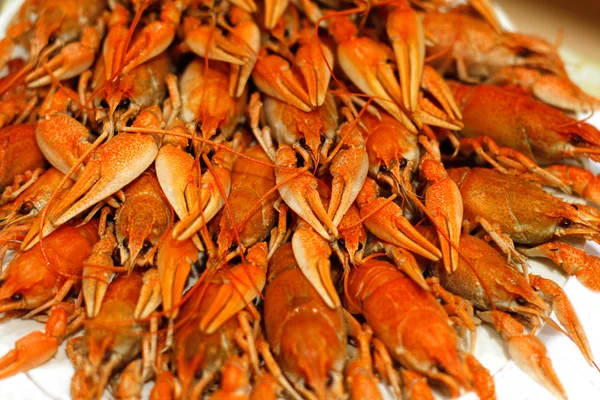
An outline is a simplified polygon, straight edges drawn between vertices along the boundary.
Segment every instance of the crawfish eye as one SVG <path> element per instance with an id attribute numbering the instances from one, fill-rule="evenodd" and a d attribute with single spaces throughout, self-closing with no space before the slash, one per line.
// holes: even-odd
<path id="1" fill-rule="evenodd" d="M 383 165 L 380 166 L 380 171 L 384 173 L 388 172 L 388 170 L 387 166 Z"/>
<path id="2" fill-rule="evenodd" d="M 339 238 L 338 241 L 339 245 L 343 247 L 345 247 L 345 240 L 343 238 Z"/>
<path id="3" fill-rule="evenodd" d="M 50 35 L 48 38 L 48 44 L 51 45 L 56 41 L 56 36 L 54 35 Z"/>
<path id="4" fill-rule="evenodd" d="M 570 219 L 566 218 L 561 218 L 558 223 L 560 227 L 565 228 L 566 228 L 570 227 L 573 223 Z"/>
<path id="5" fill-rule="evenodd" d="M 517 55 L 519 57 L 525 58 L 530 57 L 535 53 L 529 49 L 525 48 L 522 48 L 518 50 Z"/>
<path id="6" fill-rule="evenodd" d="M 152 243 L 147 239 L 143 241 L 142 251 L 145 252 L 146 252 L 151 249 L 152 245 Z"/>
<path id="7" fill-rule="evenodd" d="M 194 379 L 198 380 L 202 378 L 203 374 L 202 370 L 197 370 L 194 374 Z"/>
<path id="8" fill-rule="evenodd" d="M 100 106 L 103 108 L 104 108 L 108 109 L 109 107 L 109 106 L 108 102 L 104 99 L 103 98 L 100 102 Z"/>
<path id="9" fill-rule="evenodd" d="M 580 144 L 583 140 L 581 136 L 576 134 L 573 134 L 569 136 L 569 140 L 571 144 L 576 145 Z"/>
<path id="10" fill-rule="evenodd" d="M 402 158 L 399 162 L 399 168 L 402 170 L 407 166 L 408 162 L 405 158 Z"/>
<path id="11" fill-rule="evenodd" d="M 329 374 L 328 375 L 326 381 L 326 385 L 330 387 L 333 382 L 333 377 L 331 373 Z"/>
<path id="12" fill-rule="evenodd" d="M 23 215 L 27 215 L 28 214 L 32 211 L 33 207 L 33 203 L 29 201 L 27 201 L 22 204 L 18 212 Z"/>
<path id="13" fill-rule="evenodd" d="M 5 281 L 6 280 L 0 280 L 0 289 L 3 285 L 4 287 Z"/>
<path id="14" fill-rule="evenodd" d="M 111 257 L 115 265 L 121 265 L 121 255 L 120 251 L 118 247 L 115 247 L 113 251 Z"/>
<path id="15" fill-rule="evenodd" d="M 118 107 L 127 108 L 130 104 L 130 99 L 126 98 L 124 99 L 122 99 L 119 104 Z"/>
<path id="16" fill-rule="evenodd" d="M 129 244 L 129 239 L 127 238 L 125 238 L 122 243 L 124 244 L 122 245 L 126 248 L 128 248 Z"/>
<path id="17" fill-rule="evenodd" d="M 11 297 L 11 300 L 14 301 L 21 301 L 23 299 L 23 295 L 22 294 L 17 292 L 18 293 L 14 293 Z"/>
<path id="18" fill-rule="evenodd" d="M 519 296 L 516 300 L 517 304 L 522 305 L 520 306 L 524 306 L 528 303 L 527 302 L 523 297 Z"/>

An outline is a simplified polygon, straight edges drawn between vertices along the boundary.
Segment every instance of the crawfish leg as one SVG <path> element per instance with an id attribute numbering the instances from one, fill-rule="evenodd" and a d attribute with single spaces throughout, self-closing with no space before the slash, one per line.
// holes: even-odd
<path id="1" fill-rule="evenodd" d="M 485 161 L 494 167 L 501 174 L 517 173 L 521 175 L 527 172 L 540 178 L 546 184 L 558 188 L 567 194 L 571 194 L 571 189 L 562 181 L 551 173 L 540 167 L 532 160 L 523 154 L 513 149 L 498 146 L 491 138 L 483 136 L 475 139 L 469 138 L 460 138 L 461 148 L 466 149 L 471 149 Z M 469 154 L 469 150 L 462 152 Z M 491 155 L 484 149 L 487 148 Z M 505 168 L 506 166 L 510 171 Z"/>
<path id="2" fill-rule="evenodd" d="M 560 286 L 553 281 L 537 275 L 530 275 L 530 281 L 532 286 L 541 291 L 544 297 L 552 303 L 553 309 L 559 321 L 568 333 L 571 338 L 591 366 L 593 362 L 593 357 L 587 337 L 571 303 Z"/>
<path id="3" fill-rule="evenodd" d="M 475 391 L 480 399 L 485 400 L 496 400 L 495 385 L 494 379 L 488 370 L 483 366 L 479 362 L 472 354 L 467 354 L 465 358 L 466 363 L 469 370 L 473 376 L 473 384 Z"/>
<path id="4" fill-rule="evenodd" d="M 392 359 L 383 342 L 376 338 L 372 338 L 372 343 L 374 347 L 374 361 L 375 367 L 379 374 L 392 388 L 395 394 L 398 399 L 402 398 L 402 392 L 400 386 L 400 380 L 397 372 L 394 368 Z M 369 330 L 371 328 L 365 325 Z"/>
<path id="5" fill-rule="evenodd" d="M 283 373 L 273 356 L 269 347 L 268 343 L 263 340 L 259 340 L 257 344 L 257 348 L 261 355 L 269 371 L 279 384 L 282 387 L 287 391 L 294 400 L 302 400 L 302 396 L 297 392 L 283 374 Z"/>
<path id="6" fill-rule="evenodd" d="M 267 260 L 269 260 L 275 252 L 285 241 L 287 234 L 287 216 L 288 206 L 280 199 L 273 205 L 279 215 L 277 226 L 272 229 L 271 232 L 269 246 L 269 250 Z"/>
<path id="7" fill-rule="evenodd" d="M 519 248 L 519 251 L 529 257 L 541 257 L 550 259 L 570 275 L 574 275 L 585 286 L 591 290 L 598 292 L 600 291 L 600 258 L 595 256 L 586 254 L 585 251 L 576 248 L 562 241 L 553 241 L 531 248 Z"/>
<path id="8" fill-rule="evenodd" d="M 31 311 L 24 316 L 25 319 L 28 319 L 40 313 L 40 312 L 52 307 L 63 301 L 63 300 L 67 295 L 72 288 L 76 281 L 72 279 L 69 279 L 61 286 L 54 298 L 48 301 L 37 308 Z"/>
<path id="9" fill-rule="evenodd" d="M 470 341 L 470 353 L 473 353 L 476 341 L 476 327 L 474 317 L 473 305 L 467 300 L 453 294 L 449 292 L 441 286 L 437 277 L 431 277 L 427 279 L 427 281 L 433 293 L 445 303 L 444 308 L 449 315 L 455 315 L 467 328 L 471 332 Z"/>
<path id="10" fill-rule="evenodd" d="M 558 398 L 563 399 L 567 398 L 566 393 L 562 385 L 555 372 L 550 359 L 547 355 L 546 348 L 539 338 L 531 334 L 526 334 L 522 325 L 508 314 L 498 311 L 491 311 L 487 312 L 479 312 L 478 315 L 484 321 L 492 323 L 497 331 L 500 332 L 508 347 L 509 353 L 519 368 L 529 375 L 533 379 L 545 387 Z"/>
<path id="11" fill-rule="evenodd" d="M 404 387 L 405 398 L 411 400 L 433 400 L 434 398 L 431 389 L 427 383 L 427 379 L 421 375 L 413 371 L 406 369 L 402 369 L 401 374 Z"/>
<path id="12" fill-rule="evenodd" d="M 520 266 L 524 276 L 528 277 L 528 265 L 524 256 L 517 251 L 511 238 L 504 234 L 502 232 L 498 224 L 493 224 L 486 219 L 478 216 L 477 221 L 486 232 L 498 246 L 509 258 L 509 262 L 515 263 L 510 258 L 513 257 L 518 265 Z"/>

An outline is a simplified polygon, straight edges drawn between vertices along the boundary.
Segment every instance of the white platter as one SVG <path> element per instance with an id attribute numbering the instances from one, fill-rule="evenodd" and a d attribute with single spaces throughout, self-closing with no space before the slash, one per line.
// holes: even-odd
<path id="1" fill-rule="evenodd" d="M 479 327 L 475 355 L 494 375 L 498 400 L 552 400 L 553 396 L 518 369 L 513 362 L 509 361 L 505 347 L 498 335 L 490 327 Z M 0 381 L 0 400 L 60 399 L 65 400 L 70 398 L 70 382 L 74 371 L 68 359 L 63 345 L 51 361 L 25 374 L 20 374 Z M 568 339 L 546 325 L 538 335 L 545 344 L 557 374 L 572 400 L 600 399 L 600 373 L 586 363 L 575 345 Z M 592 292 L 584 287 L 574 278 L 569 279 L 554 267 L 531 260 L 532 270 L 561 284 L 574 305 L 583 326 L 588 336 L 595 359 L 600 360 L 600 294 Z M 34 321 L 15 320 L 0 324 L 0 356 L 12 349 L 16 340 L 34 330 L 43 329 L 43 325 Z M 4 31 L 12 14 L 17 10 L 22 0 L 8 0 L 0 11 L 0 32 Z M 597 244 L 588 242 L 585 246 L 587 253 L 600 255 L 600 248 Z M 589 122 L 600 128 L 600 115 L 595 115 Z M 473 394 L 466 394 L 460 400 L 469 400 L 478 398 Z M 600 173 L 600 167 L 596 164 L 592 164 L 591 169 L 596 174 Z M 578 81 L 577 71 L 570 70 L 575 73 L 573 80 Z M 148 393 L 151 386 L 146 384 L 144 392 Z M 111 399 L 110 395 L 106 394 L 104 398 Z M 504 23 L 508 23 L 508 19 L 504 18 Z"/>

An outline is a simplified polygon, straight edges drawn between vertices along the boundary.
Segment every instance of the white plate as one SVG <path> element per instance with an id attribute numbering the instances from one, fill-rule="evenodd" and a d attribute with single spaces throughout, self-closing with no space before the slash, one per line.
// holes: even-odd
<path id="1" fill-rule="evenodd" d="M 496 383 L 496 391 L 500 400 L 553 400 L 552 395 L 519 370 L 513 362 L 509 361 L 505 346 L 498 335 L 490 327 L 479 327 L 475 355 L 494 375 Z M 24 374 L 20 374 L 0 381 L 0 400 L 56 399 L 70 399 L 70 382 L 74 371 L 62 345 L 55 357 L 49 362 Z M 589 366 L 571 341 L 546 325 L 538 335 L 545 344 L 557 374 L 571 399 L 600 399 L 600 373 Z M 584 287 L 574 278 L 568 278 L 553 266 L 530 260 L 532 271 L 555 280 L 564 287 L 577 312 L 588 337 L 595 358 L 600 360 L 600 320 L 598 310 L 600 303 L 600 295 L 592 292 Z M 0 356 L 13 348 L 16 340 L 34 330 L 43 329 L 43 325 L 34 321 L 15 320 L 0 324 Z M 21 0 L 11 0 L 0 16 L 0 32 L 4 31 L 12 14 L 17 10 Z M 591 254 L 600 255 L 600 248 L 597 244 L 588 242 L 585 250 Z M 600 128 L 600 115 L 597 115 L 588 122 Z M 462 396 L 462 400 L 477 399 L 473 393 Z M 600 172 L 598 165 L 592 165 L 592 171 L 596 174 Z M 147 384 L 143 392 L 149 393 L 152 384 Z M 503 18 L 504 22 L 508 23 L 508 18 Z M 107 394 L 105 398 L 112 398 Z"/>

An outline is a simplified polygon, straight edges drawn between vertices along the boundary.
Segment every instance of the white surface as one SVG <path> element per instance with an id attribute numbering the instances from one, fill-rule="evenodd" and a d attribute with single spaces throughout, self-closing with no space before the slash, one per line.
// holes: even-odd
<path id="1" fill-rule="evenodd" d="M 479 327 L 476 356 L 495 376 L 498 400 L 549 400 L 554 398 L 544 388 L 538 385 L 518 369 L 512 361 L 508 361 L 504 345 L 498 335 L 491 328 Z M 73 373 L 73 369 L 62 345 L 54 359 L 44 365 L 29 372 L 0 381 L 0 400 L 61 399 L 70 399 L 70 381 Z M 571 341 L 546 325 L 539 335 L 547 348 L 557 374 L 571 399 L 600 399 L 600 373 L 589 366 Z M 600 302 L 600 294 L 593 293 L 584 287 L 575 279 L 571 277 L 564 288 L 577 312 L 589 339 L 592 350 L 596 359 L 600 360 L 600 313 L 598 309 Z M 33 321 L 14 320 L 0 325 L 0 356 L 12 349 L 16 340 L 36 329 L 43 329 L 43 325 Z M 532 260 L 533 270 L 554 279 L 562 285 L 566 278 L 553 267 L 549 268 Z M 22 0 L 11 0 L 4 14 L 0 16 L 0 31 L 6 28 L 9 10 L 13 12 L 19 8 L 14 4 Z M 592 254 L 600 254 L 600 246 L 589 242 L 585 249 Z M 600 116 L 596 115 L 591 122 L 600 127 Z M 468 394 L 461 399 L 468 400 L 477 398 L 474 394 Z M 600 170 L 596 164 L 591 169 L 597 174 Z M 105 398 L 112 398 L 106 393 Z M 146 385 L 146 392 L 150 385 Z"/>

